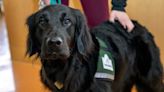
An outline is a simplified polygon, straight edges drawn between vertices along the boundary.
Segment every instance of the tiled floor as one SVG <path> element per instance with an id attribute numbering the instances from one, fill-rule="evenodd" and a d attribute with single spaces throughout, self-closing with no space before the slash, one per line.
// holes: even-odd
<path id="1" fill-rule="evenodd" d="M 9 48 L 7 34 L 6 28 L 5 24 L 4 19 L 1 15 L 0 17 L 0 92 L 14 92 L 15 90 L 14 81 L 13 74 L 12 65 L 11 61 Z"/>

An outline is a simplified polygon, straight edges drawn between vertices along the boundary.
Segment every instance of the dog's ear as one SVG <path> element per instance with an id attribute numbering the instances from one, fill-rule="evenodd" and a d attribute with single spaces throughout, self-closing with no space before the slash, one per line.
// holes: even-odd
<path id="1" fill-rule="evenodd" d="M 35 18 L 35 14 L 31 14 L 33 15 L 29 16 L 26 22 L 26 23 L 28 27 L 29 33 L 28 31 L 27 44 L 27 49 L 26 54 L 30 54 L 28 55 L 31 56 L 37 53 L 39 53 L 38 41 L 37 40 L 35 35 L 36 29 Z"/>
<path id="2" fill-rule="evenodd" d="M 91 35 L 89 31 L 89 30 L 85 16 L 78 10 L 73 9 L 74 15 L 75 19 L 76 17 L 75 30 L 75 40 L 78 51 L 81 55 L 87 55 L 85 54 L 90 53 L 93 47 L 93 43 Z"/>

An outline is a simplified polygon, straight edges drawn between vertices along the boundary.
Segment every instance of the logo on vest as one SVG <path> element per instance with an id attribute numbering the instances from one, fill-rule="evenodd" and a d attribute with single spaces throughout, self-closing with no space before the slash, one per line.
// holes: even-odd
<path id="1" fill-rule="evenodd" d="M 102 56 L 103 68 L 109 70 L 114 71 L 113 68 L 112 60 L 109 58 L 107 54 L 104 54 L 103 58 Z"/>

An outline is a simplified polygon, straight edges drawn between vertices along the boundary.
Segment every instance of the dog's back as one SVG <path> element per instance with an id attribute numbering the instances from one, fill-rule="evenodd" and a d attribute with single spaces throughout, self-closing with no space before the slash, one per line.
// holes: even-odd
<path id="1" fill-rule="evenodd" d="M 110 44 L 109 47 L 110 48 L 117 48 L 124 62 L 118 62 L 120 61 L 116 60 L 116 68 L 125 67 L 123 68 L 125 69 L 122 68 L 122 70 L 118 69 L 116 69 L 116 74 L 118 74 L 120 73 L 120 71 L 124 72 L 124 76 L 122 76 L 124 81 L 121 82 L 124 82 L 125 88 L 131 88 L 132 84 L 134 84 L 136 85 L 139 92 L 162 92 L 164 91 L 163 87 L 162 78 L 163 74 L 163 70 L 162 65 L 160 61 L 160 56 L 159 49 L 156 44 L 151 33 L 143 26 L 137 22 L 135 21 L 133 21 L 135 27 L 131 33 L 127 32 L 126 29 L 123 28 L 119 22 L 112 23 L 108 21 L 107 21 L 96 27 L 92 29 L 91 33 L 99 37 Z M 117 75 L 116 76 L 116 80 L 122 80 L 120 77 L 117 79 Z M 126 89 L 121 89 L 124 90 L 128 90 Z M 117 58 L 119 57 L 117 56 L 116 56 Z M 128 65 L 125 64 L 128 63 Z"/>

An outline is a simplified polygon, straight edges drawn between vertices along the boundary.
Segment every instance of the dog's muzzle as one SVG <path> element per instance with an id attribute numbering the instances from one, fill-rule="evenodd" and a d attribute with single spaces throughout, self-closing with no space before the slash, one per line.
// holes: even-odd
<path id="1" fill-rule="evenodd" d="M 55 47 L 60 47 L 63 43 L 63 41 L 61 37 L 55 37 L 53 38 L 47 38 L 47 42 L 46 40 L 47 44 L 48 47 L 54 46 Z"/>
<path id="2" fill-rule="evenodd" d="M 42 51 L 43 51 L 42 56 L 43 57 L 41 58 L 54 60 L 59 59 L 66 59 L 70 56 L 70 52 L 69 47 L 65 41 L 60 37 L 50 37 L 46 39 L 45 42 L 45 47 L 44 45 Z"/>

